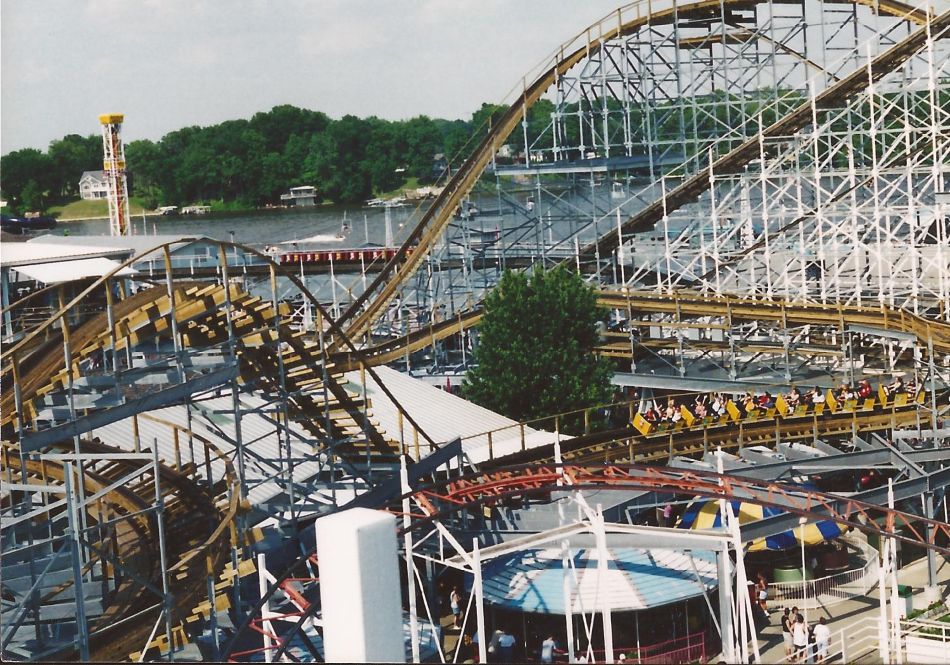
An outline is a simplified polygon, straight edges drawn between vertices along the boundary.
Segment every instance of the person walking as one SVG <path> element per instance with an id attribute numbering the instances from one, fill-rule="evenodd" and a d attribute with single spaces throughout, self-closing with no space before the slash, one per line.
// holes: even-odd
<path id="1" fill-rule="evenodd" d="M 757 597 L 758 603 L 763 612 L 768 613 L 767 607 L 768 589 L 768 583 L 763 573 L 759 572 L 757 575 L 756 590 L 757 588 Z"/>
<path id="2" fill-rule="evenodd" d="M 487 646 L 487 657 L 489 663 L 495 663 L 502 662 L 500 650 L 500 639 L 505 634 L 503 630 L 498 627 L 493 633 Z"/>
<path id="3" fill-rule="evenodd" d="M 781 620 L 783 641 L 785 649 L 786 660 L 790 661 L 793 653 L 792 628 L 792 620 L 790 614 L 790 609 L 786 606 Z"/>
<path id="4" fill-rule="evenodd" d="M 556 643 L 553 634 L 550 635 L 542 642 L 540 654 L 540 659 L 541 663 L 553 663 L 556 646 Z"/>
<path id="5" fill-rule="evenodd" d="M 498 638 L 498 647 L 499 662 L 508 663 L 514 662 L 514 648 L 516 641 L 513 635 L 504 630 L 502 630 Z"/>
<path id="6" fill-rule="evenodd" d="M 458 586 L 454 586 L 450 594 L 450 601 L 451 609 L 454 619 L 454 628 L 461 628 L 462 623 L 461 598 L 461 594 Z"/>
<path id="7" fill-rule="evenodd" d="M 794 651 L 793 661 L 802 663 L 806 662 L 808 643 L 808 633 L 807 626 L 802 615 L 798 614 L 795 622 L 792 627 L 792 636 Z"/>
<path id="8" fill-rule="evenodd" d="M 831 633 L 830 629 L 826 624 L 825 617 L 821 616 L 819 622 L 815 627 L 813 632 L 815 640 L 816 656 L 817 663 L 823 663 L 827 660 L 828 656 Z"/>

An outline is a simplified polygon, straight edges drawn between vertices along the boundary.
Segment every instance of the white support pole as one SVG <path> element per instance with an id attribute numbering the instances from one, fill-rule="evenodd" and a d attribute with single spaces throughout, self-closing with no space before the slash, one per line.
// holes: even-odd
<path id="1" fill-rule="evenodd" d="M 888 550 L 890 542 L 885 538 L 881 538 L 883 543 L 880 553 L 881 559 L 878 574 L 879 602 L 879 623 L 878 630 L 879 652 L 879 657 L 882 663 L 886 664 L 890 663 L 889 635 L 887 615 L 887 596 L 886 571 L 889 561 L 889 554 Z"/>
<path id="2" fill-rule="evenodd" d="M 265 554 L 262 552 L 257 554 L 257 566 L 259 581 L 259 589 L 260 597 L 265 600 L 261 610 L 261 615 L 263 619 L 263 645 L 264 649 L 263 654 L 266 663 L 271 663 L 273 654 L 272 652 L 273 642 L 271 635 L 273 634 L 273 627 L 269 617 L 270 613 L 270 606 L 268 598 L 268 587 L 266 573 L 267 572 Z M 211 608 L 211 613 L 215 612 L 215 608 Z"/>
<path id="3" fill-rule="evenodd" d="M 488 663 L 484 610 L 484 603 L 481 565 L 479 547 L 477 538 L 473 538 L 472 562 L 473 582 L 473 593 L 475 597 L 477 628 L 479 659 L 480 663 Z"/>
<path id="4" fill-rule="evenodd" d="M 621 210 L 619 204 L 616 209 L 616 217 L 618 241 L 617 259 L 619 264 L 619 269 L 621 286 L 626 290 L 627 282 L 626 284 L 625 262 L 625 258 L 623 246 L 623 240 L 621 218 Z"/>
<path id="5" fill-rule="evenodd" d="M 404 546 L 406 565 L 411 647 L 412 662 L 417 663 L 421 661 L 420 654 L 419 626 L 416 603 L 416 592 L 413 559 L 413 544 L 410 517 L 411 509 L 409 495 L 410 489 L 407 472 L 406 455 L 400 457 L 400 480 L 404 497 L 402 501 L 404 536 Z"/>
<path id="6" fill-rule="evenodd" d="M 330 283 L 331 289 L 334 317 L 338 318 L 340 315 L 339 304 L 337 295 L 335 271 L 334 268 L 333 252 L 329 252 Z"/>
<path id="7" fill-rule="evenodd" d="M 805 554 L 805 536 L 804 527 L 807 520 L 803 517 L 799 517 L 799 534 L 801 558 L 802 578 L 802 608 L 806 627 L 808 624 L 807 593 L 807 572 Z"/>
<path id="8" fill-rule="evenodd" d="M 900 633 L 901 601 L 899 594 L 897 572 L 898 568 L 897 549 L 897 539 L 890 537 L 890 545 L 891 563 L 890 567 L 891 577 L 891 642 L 893 657 L 892 662 L 899 665 L 902 661 Z M 893 479 L 888 479 L 888 506 L 893 511 L 895 504 L 893 489 Z"/>
<path id="9" fill-rule="evenodd" d="M 395 516 L 388 513 L 362 508 L 354 508 L 319 518 L 316 523 L 317 552 L 320 558 L 320 580 L 325 658 L 327 662 L 405 662 L 405 655 Z"/>
<path id="10" fill-rule="evenodd" d="M 747 608 L 749 600 L 741 542 L 738 532 L 738 525 L 730 503 L 725 501 L 726 512 L 722 515 L 722 519 L 727 529 L 733 538 L 733 543 L 736 553 L 735 569 L 736 573 L 736 582 L 735 617 L 738 623 L 740 637 L 739 642 L 739 651 L 742 663 L 747 663 L 749 659 L 748 654 L 748 644 L 751 632 L 754 640 L 754 629 L 750 632 L 749 620 L 752 608 Z"/>
<path id="11" fill-rule="evenodd" d="M 614 663 L 614 658 L 612 624 L 612 611 L 606 578 L 609 568 L 608 560 L 609 554 L 606 542 L 606 532 L 602 510 L 602 506 L 598 505 L 595 518 L 592 522 L 598 553 L 598 565 L 597 572 L 599 577 L 598 588 L 599 603 L 602 616 L 604 645 L 605 652 L 604 657 L 606 663 L 610 664 Z"/>
<path id="12" fill-rule="evenodd" d="M 727 662 L 736 662 L 736 655 L 735 630 L 733 620 L 732 580 L 731 563 L 728 552 L 728 546 L 719 555 L 719 605 L 722 645 L 722 657 Z M 723 497 L 719 502 L 719 514 L 723 520 L 727 514 L 727 501 Z M 717 447 L 717 473 L 721 476 L 723 472 L 723 465 L 721 453 L 721 448 Z M 722 485 L 721 477 L 718 483 Z"/>
<path id="13" fill-rule="evenodd" d="M 731 505 L 727 505 L 730 528 L 732 532 L 734 546 L 736 550 L 736 560 L 737 588 L 744 590 L 740 594 L 741 616 L 742 625 L 747 627 L 747 632 L 743 630 L 743 662 L 748 662 L 748 641 L 751 639 L 753 649 L 754 663 L 761 663 L 761 658 L 756 635 L 751 596 L 747 593 L 748 581 L 744 560 L 744 551 L 742 545 L 738 518 L 734 515 Z"/>
<path id="14" fill-rule="evenodd" d="M 565 612 L 565 633 L 567 644 L 568 662 L 573 663 L 575 659 L 575 650 L 573 624 L 573 605 L 572 600 L 573 592 L 570 567 L 570 549 L 569 540 L 566 536 L 561 541 L 562 584 Z M 562 464 L 559 426 L 556 421 L 555 428 L 555 439 L 554 456 L 556 465 Z M 566 499 L 562 495 L 558 500 L 558 526 L 563 527 L 565 523 L 564 504 Z M 557 485 L 563 488 L 563 470 L 557 481 Z"/>
<path id="15" fill-rule="evenodd" d="M 721 629 L 722 659 L 726 662 L 736 662 L 735 651 L 734 630 L 732 618 L 733 614 L 731 610 L 732 604 L 732 584 L 731 563 L 727 547 L 717 553 L 718 573 L 719 584 L 718 589 L 719 611 L 719 621 Z"/>

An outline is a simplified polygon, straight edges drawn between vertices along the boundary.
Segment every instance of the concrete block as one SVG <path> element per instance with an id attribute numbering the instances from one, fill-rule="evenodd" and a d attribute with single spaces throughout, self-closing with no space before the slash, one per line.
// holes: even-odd
<path id="1" fill-rule="evenodd" d="M 405 662 L 400 581 L 395 517 L 388 513 L 362 508 L 355 508 L 317 519 L 316 532 L 325 655 L 326 662 Z"/>

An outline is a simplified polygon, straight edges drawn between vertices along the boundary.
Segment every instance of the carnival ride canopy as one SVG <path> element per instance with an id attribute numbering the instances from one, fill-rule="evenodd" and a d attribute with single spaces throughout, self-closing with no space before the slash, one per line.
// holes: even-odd
<path id="1" fill-rule="evenodd" d="M 607 547 L 606 572 L 600 573 L 600 554 L 597 548 L 570 549 L 567 562 L 570 581 L 571 613 L 598 611 L 606 601 L 613 611 L 637 611 L 661 606 L 695 597 L 717 586 L 716 553 L 704 551 L 652 550 L 624 547 Z M 495 606 L 517 611 L 546 614 L 564 614 L 566 610 L 564 586 L 564 564 L 560 547 L 524 550 L 492 560 L 483 570 L 484 599 Z"/>
<path id="2" fill-rule="evenodd" d="M 774 535 L 753 540 L 748 546 L 747 551 L 782 550 L 800 546 L 803 539 L 805 545 L 815 545 L 840 536 L 843 532 L 842 527 L 833 520 L 824 520 L 806 523 L 803 528 L 796 528 Z M 723 526 L 719 500 L 698 500 L 690 503 L 676 526 L 683 529 L 704 529 L 719 528 Z M 740 525 L 749 523 L 769 517 L 785 514 L 785 511 L 772 507 L 737 501 L 730 501 L 733 513 L 739 520 Z"/>

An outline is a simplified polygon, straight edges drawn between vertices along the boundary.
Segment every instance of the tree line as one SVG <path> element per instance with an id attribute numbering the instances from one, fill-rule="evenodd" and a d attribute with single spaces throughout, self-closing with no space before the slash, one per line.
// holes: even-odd
<path id="1" fill-rule="evenodd" d="M 451 168 L 460 165 L 507 107 L 485 103 L 467 120 L 434 119 L 423 115 L 399 121 L 349 115 L 334 120 L 323 113 L 284 104 L 246 119 L 231 120 L 207 127 L 190 126 L 171 132 L 158 141 L 140 140 L 126 144 L 131 193 L 146 207 L 218 202 L 234 208 L 258 207 L 278 202 L 280 194 L 297 185 L 315 185 L 322 200 L 351 204 L 397 188 L 413 177 L 422 186 L 439 178 L 441 165 L 432 158 L 442 152 Z M 605 139 L 619 147 L 629 127 L 634 150 L 643 150 L 642 141 L 680 142 L 688 153 L 698 148 L 689 142 L 720 135 L 726 128 L 757 119 L 765 127 L 800 100 L 795 91 L 782 90 L 782 102 L 775 103 L 773 90 L 746 99 L 720 92 L 693 99 L 690 105 L 676 99 L 648 110 L 636 104 L 626 106 L 614 98 L 583 99 L 562 106 L 557 124 L 559 137 L 552 135 L 553 102 L 542 98 L 528 109 L 527 123 L 508 138 L 515 147 L 547 152 L 560 145 L 560 159 L 581 159 Z M 53 141 L 45 152 L 30 147 L 0 156 L 0 191 L 13 211 L 40 210 L 75 199 L 79 194 L 78 181 L 83 171 L 102 169 L 101 137 L 72 134 Z M 868 148 L 859 144 L 859 154 Z"/>
<path id="2" fill-rule="evenodd" d="M 277 202 L 292 185 L 313 184 L 323 199 L 339 203 L 353 203 L 402 186 L 411 176 L 424 186 L 440 176 L 434 156 L 441 153 L 457 166 L 467 154 L 474 132 L 487 128 L 489 118 L 504 108 L 485 103 L 469 120 L 446 120 L 419 116 L 403 121 L 388 121 L 376 117 L 360 118 L 350 114 L 335 120 L 323 113 L 283 104 L 245 119 L 231 120 L 207 127 L 192 126 L 173 131 L 157 141 L 139 140 L 126 144 L 126 159 L 130 174 L 131 195 L 138 197 L 146 207 L 218 201 L 237 207 L 255 207 Z M 78 198 L 81 172 L 102 169 L 101 137 L 72 134 L 52 142 L 46 152 L 29 147 L 0 156 L 0 191 L 13 211 L 40 210 Z"/>

